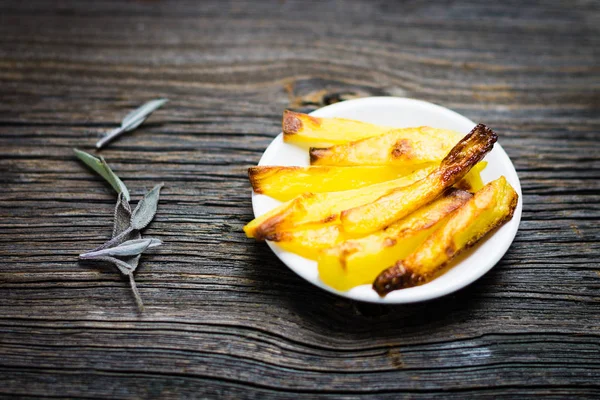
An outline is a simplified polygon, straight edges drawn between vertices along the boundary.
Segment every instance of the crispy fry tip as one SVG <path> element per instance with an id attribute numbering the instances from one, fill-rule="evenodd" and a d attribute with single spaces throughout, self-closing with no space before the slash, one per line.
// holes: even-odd
<path id="1" fill-rule="evenodd" d="M 252 187 L 255 193 L 262 193 L 262 191 L 259 183 L 260 167 L 256 166 L 258 167 L 252 167 L 248 168 L 248 177 Z"/>
<path id="2" fill-rule="evenodd" d="M 327 148 L 319 148 L 311 147 L 309 150 L 310 159 L 310 163 L 313 164 L 317 162 L 321 159 L 327 154 L 329 153 L 329 149 Z"/>
<path id="3" fill-rule="evenodd" d="M 401 261 L 398 261 L 395 265 L 385 270 L 379 275 L 378 275 L 373 284 L 373 288 L 382 298 L 390 292 L 399 289 L 415 286 L 424 281 L 423 277 L 414 273 L 412 270 L 403 265 Z"/>
<path id="4" fill-rule="evenodd" d="M 286 135 L 293 135 L 298 133 L 302 128 L 302 119 L 298 116 L 302 114 L 300 114 L 289 110 L 284 110 L 282 125 L 283 133 Z"/>

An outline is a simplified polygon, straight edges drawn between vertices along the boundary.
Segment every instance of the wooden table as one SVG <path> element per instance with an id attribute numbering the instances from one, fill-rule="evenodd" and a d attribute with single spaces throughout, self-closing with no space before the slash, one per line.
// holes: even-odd
<path id="1" fill-rule="evenodd" d="M 115 398 L 313 398 L 317 396 L 387 398 L 467 398 L 547 396 L 557 398 L 600 397 L 600 124 L 599 111 L 600 15 L 597 1 L 545 2 L 543 6 L 514 1 L 497 3 L 412 1 L 401 4 L 363 0 L 341 2 L 265 1 L 261 2 L 73 1 L 4 1 L 0 5 L 0 232 L 0 396 Z M 424 304 L 388 308 L 355 303 L 319 290 L 293 274 L 264 245 L 245 238 L 241 229 L 252 217 L 247 167 L 256 164 L 267 145 L 280 131 L 280 117 L 285 108 L 306 112 L 338 100 L 371 95 L 405 96 L 435 102 L 493 127 L 516 166 L 523 186 L 524 211 L 519 233 L 504 259 L 482 279 L 454 295 Z M 77 262 L 77 255 L 104 242 L 110 236 L 115 195 L 111 188 L 74 158 L 73 146 L 92 152 L 95 141 L 138 105 L 157 96 L 172 99 L 137 130 L 122 137 L 101 152 L 131 190 L 134 202 L 155 183 L 165 182 L 158 215 L 145 234 L 162 239 L 166 244 L 142 259 L 136 277 L 147 311 L 138 315 L 126 280 L 111 267 Z"/>

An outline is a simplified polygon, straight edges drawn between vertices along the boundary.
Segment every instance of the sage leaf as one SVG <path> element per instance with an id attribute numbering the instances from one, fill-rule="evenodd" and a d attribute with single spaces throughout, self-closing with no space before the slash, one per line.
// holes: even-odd
<path id="1" fill-rule="evenodd" d="M 166 103 L 169 99 L 157 99 L 148 102 L 127 114 L 123 120 L 120 127 L 111 131 L 96 143 L 96 147 L 100 149 L 109 142 L 123 133 L 133 130 L 143 123 L 152 113 Z"/>
<path id="2" fill-rule="evenodd" d="M 123 193 L 123 194 L 128 202 L 130 198 L 129 193 L 126 186 L 112 170 L 103 158 L 97 158 L 86 152 L 77 149 L 73 149 L 77 157 L 89 167 L 102 177 L 114 188 L 117 193 Z"/>
<path id="3" fill-rule="evenodd" d="M 128 240 L 141 239 L 141 235 L 139 231 L 130 228 L 131 212 L 131 208 L 127 200 L 123 196 L 121 192 L 118 197 L 114 212 L 114 220 L 112 237 L 109 241 L 90 251 L 96 251 L 116 246 Z M 137 266 L 137 261 L 133 258 L 129 261 L 132 265 Z"/>
<path id="4" fill-rule="evenodd" d="M 120 245 L 120 244 L 129 240 L 141 239 L 141 235 L 139 231 L 134 230 L 130 228 L 131 213 L 131 209 L 129 204 L 122 194 L 124 193 L 119 193 L 116 205 L 115 204 L 113 231 L 112 238 L 108 241 L 90 251 L 93 252 Z M 137 264 L 131 259 L 132 265 L 137 266 Z"/>
<path id="5" fill-rule="evenodd" d="M 128 201 L 124 198 L 123 193 L 119 193 L 117 201 L 114 212 L 114 220 L 112 238 L 116 237 L 123 232 L 129 227 L 131 216 L 131 208 Z M 134 238 L 134 239 L 138 239 L 142 236 Z"/>
<path id="6" fill-rule="evenodd" d="M 123 194 L 128 202 L 130 199 L 130 195 L 126 186 L 121 180 L 112 170 L 105 160 L 104 157 L 100 157 L 100 161 L 106 172 L 109 177 L 108 180 L 118 193 L 123 193 Z"/>
<path id="7" fill-rule="evenodd" d="M 150 114 L 159 108 L 167 102 L 168 102 L 168 99 L 163 98 L 161 99 L 156 99 L 148 102 L 136 109 L 132 111 L 126 115 L 122 122 L 122 128 L 126 130 L 126 131 L 134 129 L 140 125 Z"/>
<path id="8" fill-rule="evenodd" d="M 132 269 L 132 270 L 136 270 L 139 264 L 139 261 L 141 257 L 141 255 L 142 254 L 131 257 L 125 257 L 121 260 L 127 263 Z"/>
<path id="9" fill-rule="evenodd" d="M 82 254 L 78 257 L 82 259 L 90 259 L 107 256 L 118 257 L 135 256 L 141 254 L 149 248 L 160 246 L 163 243 L 158 239 L 149 238 L 145 239 L 136 239 L 127 241 L 117 246 Z"/>
<path id="10" fill-rule="evenodd" d="M 138 203 L 132 214 L 130 225 L 130 229 L 140 230 L 146 227 L 153 219 L 156 213 L 160 194 L 160 190 L 164 184 L 162 183 L 157 185 L 147 193 L 144 196 Z"/>

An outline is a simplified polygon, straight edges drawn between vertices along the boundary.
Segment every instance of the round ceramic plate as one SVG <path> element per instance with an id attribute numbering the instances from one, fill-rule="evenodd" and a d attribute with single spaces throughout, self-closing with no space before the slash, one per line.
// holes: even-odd
<path id="1" fill-rule="evenodd" d="M 273 242 L 267 242 L 279 259 L 300 276 L 320 288 L 350 299 L 368 302 L 394 304 L 419 302 L 436 298 L 456 291 L 472 283 L 492 268 L 507 251 L 515 236 L 521 219 L 522 205 L 520 183 L 513 164 L 498 142 L 485 159 L 489 163 L 481 174 L 485 184 L 504 175 L 519 195 L 519 201 L 513 217 L 509 222 L 459 257 L 444 274 L 424 285 L 395 291 L 382 298 L 372 289 L 371 285 L 361 285 L 344 292 L 332 288 L 322 282 L 319 278 L 316 262 L 283 250 Z M 316 110 L 311 115 L 319 117 L 338 117 L 359 120 L 376 124 L 397 127 L 429 126 L 454 130 L 466 134 L 477 124 L 472 121 L 450 110 L 428 102 L 404 98 L 384 97 L 373 97 L 346 101 Z M 268 147 L 260 160 L 259 165 L 309 166 L 308 151 L 284 142 L 280 133 Z M 253 193 L 252 199 L 254 214 L 258 217 L 281 203 L 267 196 Z M 502 132 L 498 132 L 500 141 L 502 140 Z"/>

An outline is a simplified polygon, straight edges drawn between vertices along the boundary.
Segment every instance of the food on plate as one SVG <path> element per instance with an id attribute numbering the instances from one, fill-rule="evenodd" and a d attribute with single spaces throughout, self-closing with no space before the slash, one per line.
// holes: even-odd
<path id="1" fill-rule="evenodd" d="M 291 143 L 305 147 L 325 147 L 344 143 L 382 134 L 395 128 L 366 123 L 359 121 L 340 118 L 321 118 L 285 110 L 282 125 L 284 142 Z"/>
<path id="2" fill-rule="evenodd" d="M 345 236 L 341 230 L 340 224 L 308 224 L 299 229 L 286 231 L 281 231 L 271 234 L 267 239 L 275 242 L 285 250 L 294 253 L 311 260 L 317 260 L 322 250 L 331 247 L 344 240 Z"/>
<path id="3" fill-rule="evenodd" d="M 364 204 L 370 203 L 396 188 L 407 186 L 427 176 L 433 170 L 426 168 L 400 178 L 352 190 L 338 192 L 316 193 L 305 193 L 254 219 L 243 228 L 248 237 L 260 240 L 267 240 L 279 231 L 290 230 L 309 223 L 332 224 L 338 222 L 340 212 Z"/>
<path id="4" fill-rule="evenodd" d="M 329 269 L 338 267 L 351 275 L 345 282 L 352 282 L 361 279 L 356 273 L 348 273 L 356 270 L 360 276 L 360 267 L 371 267 L 378 264 L 383 267 L 370 273 L 371 281 L 361 283 L 370 283 L 381 270 L 412 250 L 425 239 L 442 220 L 472 196 L 469 192 L 451 188 L 447 193 L 435 201 L 382 231 L 359 239 L 347 239 L 339 223 L 308 223 L 296 229 L 277 231 L 264 238 L 275 242 L 284 249 L 312 260 L 319 260 L 319 267 L 322 259 Z M 336 256 L 335 261 L 330 258 L 320 258 L 326 249 L 329 256 Z M 325 282 L 325 275 L 332 276 L 336 273 L 331 270 L 322 274 L 322 278 Z"/>
<path id="5" fill-rule="evenodd" d="M 346 290 L 361 284 L 371 284 L 380 272 L 397 261 L 405 257 L 421 244 L 433 231 L 441 226 L 448 218 L 451 213 L 470 199 L 472 195 L 468 192 L 456 189 L 451 189 L 436 200 L 383 230 L 361 238 L 347 240 L 335 245 L 323 246 L 321 241 L 313 239 L 322 251 L 317 251 L 319 276 L 322 281 L 332 287 L 339 290 Z M 334 238 L 339 241 L 341 234 Z M 310 241 L 306 241 L 306 245 L 310 246 Z"/>
<path id="6" fill-rule="evenodd" d="M 458 208 L 445 224 L 434 232 L 429 238 L 412 253 L 384 271 L 376 278 L 372 287 L 382 296 L 394 290 L 423 284 L 434 278 L 437 272 L 454 257 L 463 250 L 473 245 L 489 232 L 512 218 L 519 196 L 503 176 L 498 179 L 489 183 L 462 206 Z"/>
<path id="7" fill-rule="evenodd" d="M 455 131 L 424 126 L 412 128 L 395 128 L 341 118 L 321 118 L 285 110 L 283 117 L 283 138 L 285 142 L 310 149 L 311 164 L 316 165 L 342 166 L 391 165 L 401 166 L 407 170 L 414 170 L 438 164 L 448 152 L 461 138 L 461 134 Z M 479 174 L 485 166 L 483 165 L 468 172 L 459 188 L 469 190 L 465 184 L 470 182 L 481 188 L 483 185 Z"/>
<path id="8" fill-rule="evenodd" d="M 384 228 L 399 219 L 411 213 L 433 200 L 447 188 L 455 184 L 466 175 L 468 171 L 484 157 L 492 148 L 497 139 L 497 135 L 490 129 L 483 124 L 479 124 L 456 145 L 441 162 L 440 166 L 423 179 L 406 186 L 398 187 L 379 197 L 375 200 L 343 211 L 340 217 L 344 232 L 356 235 L 364 235 Z"/>
<path id="9" fill-rule="evenodd" d="M 423 127 L 397 129 L 389 131 L 381 135 L 325 148 L 309 148 L 311 165 L 318 166 L 382 166 L 391 165 L 413 170 L 429 166 L 438 165 L 441 161 L 462 137 L 459 132 L 422 126 Z M 474 192 L 484 186 L 480 174 L 487 164 L 482 162 L 473 167 L 465 176 L 457 187 Z"/>
<path id="10" fill-rule="evenodd" d="M 464 178 L 454 185 L 454 187 L 460 189 L 474 193 L 480 190 L 484 185 L 483 181 L 481 177 L 481 172 L 485 169 L 487 165 L 487 161 L 481 161 L 471 168 L 471 169 L 464 177 Z"/>
<path id="11" fill-rule="evenodd" d="M 519 198 L 504 176 L 484 186 L 480 173 L 488 165 L 483 159 L 497 140 L 497 135 L 483 124 L 477 125 L 465 136 L 453 131 L 422 126 L 413 128 L 394 128 L 340 118 L 319 118 L 285 110 L 283 118 L 284 141 L 308 149 L 312 166 L 307 167 L 285 166 L 255 166 L 247 171 L 255 193 L 269 196 L 284 203 L 248 223 L 244 228 L 247 237 L 275 242 L 283 249 L 317 262 L 320 280 L 332 288 L 344 291 L 363 284 L 369 284 L 382 296 L 394 290 L 422 284 L 436 277 L 454 256 L 512 217 Z"/>
<path id="12" fill-rule="evenodd" d="M 395 165 L 405 167 L 433 163 L 438 164 L 447 155 L 449 151 L 462 137 L 458 132 L 422 126 L 423 127 L 395 129 L 380 135 L 366 138 L 325 148 L 311 147 L 309 151 L 311 165 L 328 165 L 343 166 L 366 165 Z"/>
<path id="13" fill-rule="evenodd" d="M 288 201 L 306 192 L 319 193 L 349 190 L 396 179 L 414 172 L 418 168 L 406 168 L 381 165 L 383 166 L 360 166 L 354 167 L 316 166 L 304 167 L 282 166 L 258 166 L 249 168 L 248 173 L 251 184 L 255 193 L 267 195 L 281 201 Z"/>

